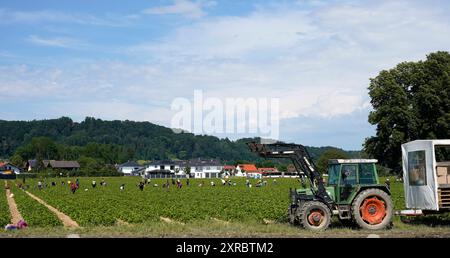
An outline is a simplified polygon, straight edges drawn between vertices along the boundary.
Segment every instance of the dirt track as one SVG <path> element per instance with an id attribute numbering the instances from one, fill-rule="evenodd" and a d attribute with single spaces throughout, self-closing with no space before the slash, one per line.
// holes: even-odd
<path id="1" fill-rule="evenodd" d="M 23 218 L 17 207 L 17 205 L 13 197 L 11 197 L 11 193 L 10 189 L 6 189 L 7 203 L 8 201 L 9 208 L 11 215 L 11 223 L 15 225 L 21 220 L 23 220 Z M 5 187 L 7 186 L 7 182 L 5 180 Z"/>
<path id="2" fill-rule="evenodd" d="M 58 217 L 58 219 L 60 219 L 64 226 L 70 228 L 77 228 L 79 227 L 78 223 L 65 214 L 59 211 L 55 208 L 49 205 L 41 199 L 30 193 L 26 191 L 25 191 L 28 195 L 46 207 Z"/>

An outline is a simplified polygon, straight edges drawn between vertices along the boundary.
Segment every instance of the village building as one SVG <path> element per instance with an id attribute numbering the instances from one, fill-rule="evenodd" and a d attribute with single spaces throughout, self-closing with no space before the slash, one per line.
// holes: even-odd
<path id="1" fill-rule="evenodd" d="M 282 174 L 283 173 L 277 170 L 279 169 L 275 168 L 258 168 L 258 171 L 261 172 L 262 176 L 265 177 L 272 177 L 281 176 Z"/>
<path id="2" fill-rule="evenodd" d="M 197 178 L 219 178 L 221 173 L 223 169 L 223 166 L 221 162 L 217 159 L 202 159 L 198 158 L 200 159 L 192 159 L 187 162 L 188 163 L 182 164 L 184 165 L 183 170 L 186 171 L 186 167 L 190 167 L 190 177 Z"/>
<path id="3" fill-rule="evenodd" d="M 80 168 L 80 166 L 78 162 L 76 161 L 66 161 L 48 160 L 44 160 L 42 161 L 44 169 L 45 168 L 49 168 L 61 170 L 76 170 Z"/>
<path id="4" fill-rule="evenodd" d="M 145 166 L 141 165 L 136 162 L 132 161 L 128 161 L 118 166 L 118 171 L 124 174 L 125 175 L 136 175 L 144 169 L 145 169 Z"/>
<path id="5" fill-rule="evenodd" d="M 24 166 L 25 170 L 29 172 L 35 169 L 38 169 L 39 167 L 39 162 L 36 160 L 28 160 L 25 164 Z"/>
<path id="6" fill-rule="evenodd" d="M 235 174 L 235 171 L 236 167 L 232 165 L 224 165 L 223 168 L 223 176 L 231 176 Z"/>
<path id="7" fill-rule="evenodd" d="M 258 170 L 254 164 L 238 164 L 236 167 L 236 171 L 235 176 L 240 177 L 248 177 L 250 173 L 252 175 L 250 176 L 255 176 L 255 174 L 259 174 Z"/>
<path id="8" fill-rule="evenodd" d="M 9 162 L 0 162 L 0 173 L 5 174 L 19 174 L 21 173 L 20 168 L 16 166 Z"/>

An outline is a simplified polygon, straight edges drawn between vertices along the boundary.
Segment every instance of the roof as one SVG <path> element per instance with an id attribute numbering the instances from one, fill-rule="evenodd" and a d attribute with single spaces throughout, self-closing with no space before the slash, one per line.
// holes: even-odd
<path id="1" fill-rule="evenodd" d="M 157 169 L 156 170 L 152 170 L 145 173 L 158 174 L 158 173 L 165 174 L 173 174 L 175 173 L 169 170 L 165 170 Z"/>
<path id="2" fill-rule="evenodd" d="M 176 163 L 175 161 L 171 160 L 157 160 L 152 162 L 148 165 L 175 165 Z"/>
<path id="3" fill-rule="evenodd" d="M 278 172 L 278 169 L 276 168 L 258 168 L 258 171 L 264 173 Z"/>
<path id="4" fill-rule="evenodd" d="M 226 165 L 222 168 L 225 170 L 235 169 L 235 166 L 230 165 Z"/>
<path id="5" fill-rule="evenodd" d="M 415 143 L 432 143 L 434 145 L 450 145 L 450 139 L 435 139 L 433 140 L 416 140 L 412 141 L 402 144 L 402 145 L 406 144 Z"/>
<path id="6" fill-rule="evenodd" d="M 31 166 L 31 168 L 34 168 L 38 166 L 38 161 L 36 160 L 28 160 L 28 163 L 27 161 L 26 166 Z"/>
<path id="7" fill-rule="evenodd" d="M 350 164 L 363 163 L 376 163 L 379 161 L 376 159 L 331 159 L 330 161 L 329 159 L 329 164 L 345 164 L 352 163 Z"/>
<path id="8" fill-rule="evenodd" d="M 78 162 L 76 161 L 64 161 L 48 160 L 43 161 L 43 162 L 45 166 L 50 166 L 53 168 L 80 168 L 80 166 Z"/>
<path id="9" fill-rule="evenodd" d="M 246 172 L 258 172 L 258 170 L 254 164 L 238 164 L 238 168 L 239 167 Z"/>
<path id="10" fill-rule="evenodd" d="M 121 167 L 144 167 L 136 162 L 132 161 L 127 161 L 129 162 L 124 163 L 118 166 Z"/>
<path id="11" fill-rule="evenodd" d="M 200 159 L 192 159 L 188 161 L 186 165 L 188 165 L 192 167 L 207 166 L 222 166 L 220 160 L 216 159 L 202 159 L 198 158 Z"/>

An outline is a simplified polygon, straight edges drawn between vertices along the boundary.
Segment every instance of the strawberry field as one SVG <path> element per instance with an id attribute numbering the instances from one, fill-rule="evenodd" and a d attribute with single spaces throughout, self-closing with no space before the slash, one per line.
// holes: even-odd
<path id="1" fill-rule="evenodd" d="M 45 179 L 47 186 L 39 191 L 36 180 L 27 180 L 29 191 L 60 211 L 66 214 L 82 226 L 103 226 L 114 225 L 119 220 L 131 223 L 138 223 L 158 221 L 163 217 L 182 222 L 188 222 L 213 218 L 230 221 L 246 221 L 279 220 L 285 218 L 289 200 L 288 196 L 289 188 L 298 187 L 297 179 L 277 179 L 276 184 L 270 179 L 265 187 L 246 187 L 244 179 L 234 180 L 236 186 L 222 186 L 221 181 L 217 179 L 212 180 L 190 179 L 190 186 L 186 186 L 186 180 L 182 180 L 183 186 L 180 190 L 170 183 L 170 188 L 162 188 L 162 184 L 167 181 L 154 179 L 141 191 L 137 186 L 141 178 L 123 177 L 121 178 L 106 178 L 107 186 L 99 186 L 100 178 L 80 178 L 80 187 L 74 195 L 70 190 L 67 181 L 72 179 Z M 56 218 L 43 206 L 14 186 L 13 189 L 19 209 L 23 214 L 24 218 L 30 220 L 30 225 L 45 226 L 51 226 L 60 225 Z M 91 184 L 92 180 L 97 180 L 97 187 L 93 188 Z M 121 191 L 120 184 L 125 184 L 125 189 Z M 215 182 L 216 186 L 210 186 L 211 181 Z M 54 180 L 57 186 L 50 186 Z M 200 188 L 199 183 L 204 183 Z M 255 185 L 255 179 L 251 184 Z"/>

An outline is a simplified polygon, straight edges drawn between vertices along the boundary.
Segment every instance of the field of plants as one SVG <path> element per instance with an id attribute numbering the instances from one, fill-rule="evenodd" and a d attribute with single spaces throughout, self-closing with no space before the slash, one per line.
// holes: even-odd
<path id="1" fill-rule="evenodd" d="M 6 191 L 2 190 L 0 193 L 0 226 L 3 226 L 9 223 L 11 218 L 10 219 L 10 214 L 8 205 L 5 192 Z M 3 189 L 4 183 L 1 181 L 0 183 L 3 184 L 0 186 Z"/>
<path id="2" fill-rule="evenodd" d="M 210 186 L 210 180 L 190 180 L 190 186 L 186 186 L 186 180 L 182 180 L 183 186 L 180 190 L 170 183 L 169 189 L 160 187 L 167 180 L 153 180 L 141 191 L 137 186 L 141 178 L 128 177 L 106 178 L 107 186 L 99 186 L 100 178 L 80 178 L 80 187 L 74 195 L 70 190 L 67 181 L 74 181 L 74 178 L 59 178 L 45 180 L 47 187 L 41 190 L 37 189 L 37 179 L 26 180 L 29 187 L 28 191 L 69 216 L 81 226 L 107 226 L 116 224 L 119 219 L 128 223 L 137 223 L 159 221 L 161 216 L 180 222 L 188 222 L 213 218 L 229 221 L 281 220 L 285 218 L 287 208 L 289 203 L 288 190 L 299 185 L 296 179 L 278 179 L 276 183 L 270 180 L 266 186 L 249 188 L 245 186 L 245 180 L 235 180 L 236 186 L 222 186 L 220 180 L 215 179 L 216 186 Z M 59 224 L 53 215 L 43 206 L 14 186 L 13 190 L 18 207 L 25 219 L 31 220 L 29 224 L 43 226 L 53 226 Z M 97 180 L 97 187 L 93 188 L 91 184 L 92 180 Z M 125 184 L 125 191 L 119 189 L 121 184 Z M 57 186 L 51 186 L 52 181 L 56 182 Z M 205 184 L 201 187 L 197 186 L 201 183 Z"/>
<path id="3" fill-rule="evenodd" d="M 164 236 L 170 232 L 176 236 L 189 234 L 194 235 L 203 234 L 208 235 L 252 235 L 259 236 L 267 234 L 288 235 L 313 234 L 298 227 L 290 226 L 287 222 L 287 208 L 289 204 L 289 189 L 299 187 L 298 179 L 277 179 L 276 183 L 269 178 L 267 186 L 254 187 L 256 180 L 251 180 L 253 187 L 246 187 L 244 179 L 233 179 L 237 186 L 222 186 L 220 179 L 214 179 L 216 186 L 210 186 L 211 179 L 191 179 L 189 187 L 183 179 L 183 187 L 179 189 L 169 181 L 170 185 L 168 189 L 161 186 L 167 180 L 153 179 L 142 191 L 137 187 L 141 179 L 136 177 L 117 177 L 115 178 L 104 178 L 108 185 L 102 187 L 99 183 L 103 178 L 80 178 L 80 187 L 74 194 L 70 191 L 67 181 L 75 181 L 75 178 L 48 178 L 43 181 L 47 186 L 40 190 L 37 186 L 38 179 L 27 179 L 28 191 L 71 218 L 82 227 L 79 232 L 96 236 L 127 235 Z M 49 209 L 32 198 L 10 181 L 9 184 L 20 212 L 29 225 L 30 230 L 17 232 L 21 234 L 55 235 L 68 234 L 60 221 Z M 394 229 L 385 232 L 386 236 L 407 236 L 411 234 L 432 234 L 440 236 L 450 233 L 447 221 L 449 217 L 429 218 L 419 220 L 419 225 L 405 224 L 396 216 L 394 222 Z M 404 209 L 403 184 L 391 178 L 392 197 L 396 210 Z M 331 228 L 325 236 L 352 236 L 365 233 L 343 227 L 336 218 Z M 0 222 L 4 225 L 11 221 L 4 190 L 0 196 Z M 92 179 L 97 182 L 96 189 L 91 186 Z M 121 184 L 125 184 L 125 190 L 120 190 Z M 55 182 L 57 186 L 51 186 L 51 182 Z"/>

